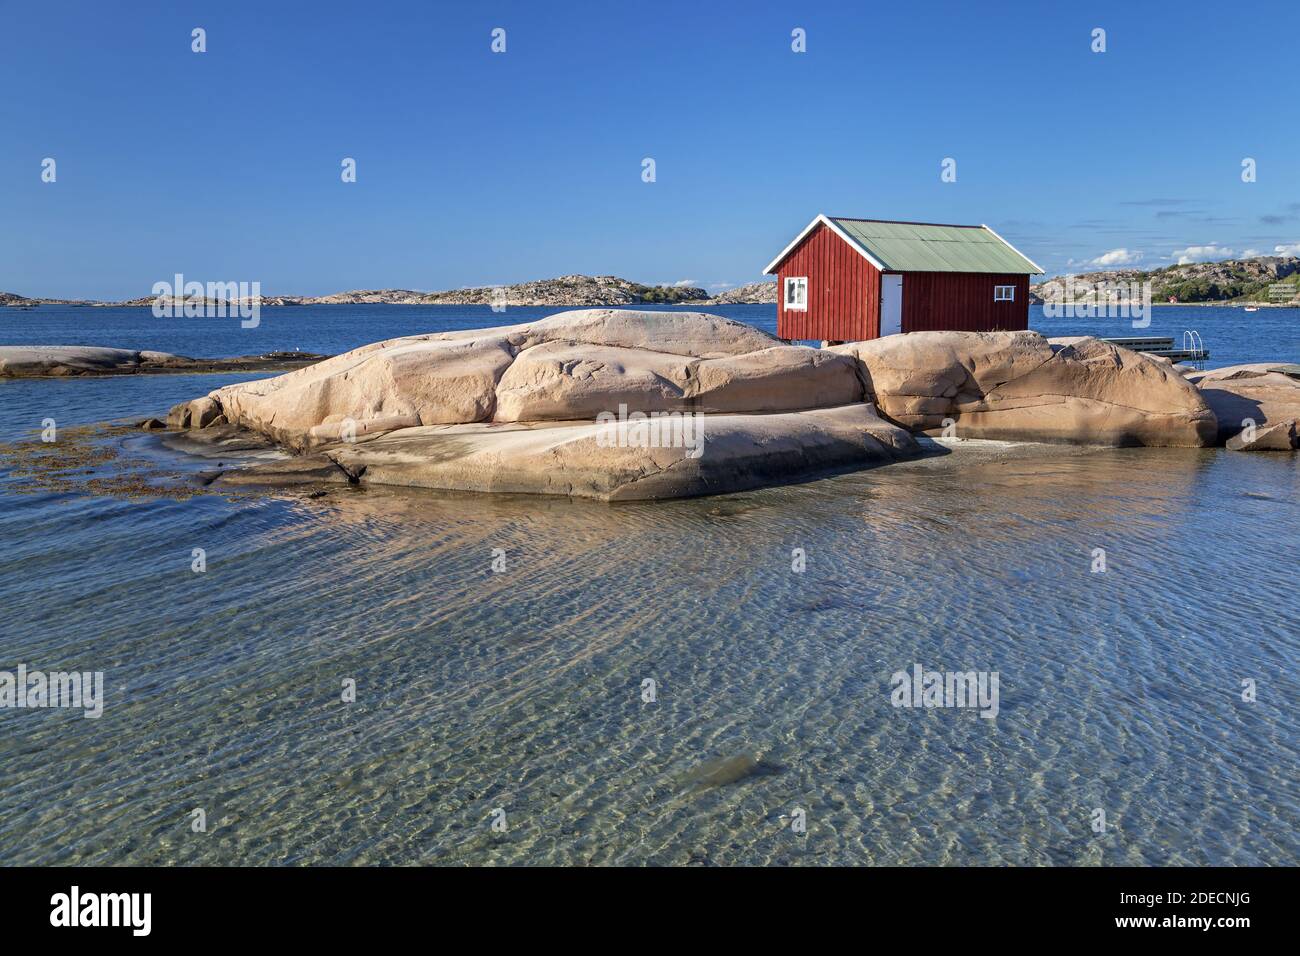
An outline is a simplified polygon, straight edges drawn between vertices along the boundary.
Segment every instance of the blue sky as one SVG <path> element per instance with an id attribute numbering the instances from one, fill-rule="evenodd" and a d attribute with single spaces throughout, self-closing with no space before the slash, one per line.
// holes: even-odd
<path id="1" fill-rule="evenodd" d="M 119 298 L 149 294 L 152 283 L 178 272 L 202 281 L 259 280 L 265 293 L 315 294 L 354 288 L 438 289 L 521 281 L 576 272 L 714 287 L 749 282 L 814 214 L 989 224 L 1051 273 L 1084 270 L 1093 261 L 1144 265 L 1300 248 L 1300 125 L 1294 114 L 1300 4 L 673 3 L 243 2 L 0 2 L 0 290 L 30 295 Z M 340 182 L 342 158 L 357 160 L 357 183 Z M 195 26 L 207 30 L 207 53 L 190 51 Z M 491 53 L 491 30 L 506 29 L 506 53 Z M 940 163 L 955 158 L 957 182 L 941 182 Z M 57 182 L 40 181 L 45 157 L 57 161 Z M 806 29 L 807 53 L 791 51 L 794 28 Z M 1095 27 L 1106 29 L 1106 53 L 1090 51 Z M 1241 182 L 1245 157 L 1257 161 L 1257 181 Z M 641 181 L 645 157 L 655 159 L 656 182 Z"/>

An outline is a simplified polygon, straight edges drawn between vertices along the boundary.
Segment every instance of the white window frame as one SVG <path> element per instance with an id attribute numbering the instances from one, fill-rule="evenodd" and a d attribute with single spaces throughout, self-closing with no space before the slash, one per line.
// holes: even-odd
<path id="1" fill-rule="evenodd" d="M 1015 285 L 995 285 L 993 302 L 1015 302 Z"/>
<path id="2" fill-rule="evenodd" d="M 784 281 L 783 298 L 784 308 L 788 311 L 807 311 L 807 276 L 787 276 Z M 803 293 L 796 302 L 791 302 L 792 283 L 794 291 Z"/>

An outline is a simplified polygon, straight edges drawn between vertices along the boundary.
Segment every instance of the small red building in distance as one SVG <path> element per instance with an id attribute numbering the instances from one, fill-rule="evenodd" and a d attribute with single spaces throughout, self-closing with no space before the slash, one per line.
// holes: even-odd
<path id="1" fill-rule="evenodd" d="M 967 226 L 857 219 L 818 215 L 763 271 L 778 276 L 778 337 L 788 340 L 858 341 L 895 333 L 931 330 L 1027 330 L 1029 277 L 1044 271 L 985 225 Z"/>

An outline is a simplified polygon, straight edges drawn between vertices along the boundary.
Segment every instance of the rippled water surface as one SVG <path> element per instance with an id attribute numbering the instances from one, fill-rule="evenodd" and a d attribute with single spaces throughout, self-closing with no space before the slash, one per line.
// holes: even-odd
<path id="1" fill-rule="evenodd" d="M 1300 564 L 1300 460 L 1296 456 L 1137 448 L 980 464 L 958 455 L 791 486 L 711 499 L 616 506 L 558 499 L 335 490 L 324 497 L 108 497 L 39 488 L 0 472 L 0 666 L 104 671 L 106 710 L 98 721 L 70 711 L 0 710 L 0 863 L 284 863 L 1297 864 L 1298 776 L 1296 569 Z M 229 376 L 143 376 L 117 379 L 0 383 L 0 441 L 27 440 L 46 414 L 67 425 L 153 413 L 233 379 Z M 889 675 L 916 662 L 929 669 L 998 671 L 1001 711 L 990 721 L 972 711 L 893 708 Z M 191 572 L 191 550 L 206 550 L 207 572 Z M 788 826 L 796 808 L 807 812 L 806 836 Z M 124 441 L 139 454 L 158 451 L 138 434 Z M 1108 571 L 1092 574 L 1094 548 L 1105 548 Z M 207 833 L 191 832 L 193 809 L 206 811 Z M 356 681 L 357 703 L 340 701 L 343 680 Z M 806 572 L 791 571 L 793 548 L 806 550 Z M 1107 833 L 1092 832 L 1094 809 L 1106 810 Z M 1257 681 L 1258 700 L 1242 701 L 1242 680 Z M 657 701 L 643 702 L 643 681 L 655 681 Z M 505 833 L 491 829 L 494 810 L 504 810 Z M 504 549 L 505 571 L 492 571 L 494 549 Z"/>

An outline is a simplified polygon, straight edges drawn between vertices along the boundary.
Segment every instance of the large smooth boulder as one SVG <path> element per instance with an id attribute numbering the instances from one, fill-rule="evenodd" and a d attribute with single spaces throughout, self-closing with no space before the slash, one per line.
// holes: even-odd
<path id="1" fill-rule="evenodd" d="M 861 402 L 864 396 L 864 386 L 858 375 L 857 364 L 848 357 L 819 349 L 779 346 L 732 357 L 703 360 L 692 366 L 686 393 L 696 411 L 705 413 L 770 412 L 828 407 Z"/>
<path id="2" fill-rule="evenodd" d="M 696 416 L 677 442 L 665 427 L 658 444 L 648 446 L 629 423 L 609 425 L 592 422 L 481 423 L 413 427 L 324 447 L 296 460 L 305 475 L 317 475 L 334 463 L 356 483 L 468 491 L 565 495 L 613 501 L 670 498 L 725 493 L 914 457 L 921 450 L 910 433 L 879 418 L 869 404 L 856 405 L 781 414 Z M 292 464 L 281 463 L 222 475 L 216 485 L 283 484 L 299 474 Z"/>
<path id="3" fill-rule="evenodd" d="M 833 351 L 853 356 L 860 362 L 869 400 L 874 400 L 884 415 L 910 428 L 939 431 L 950 421 L 959 436 L 1008 440 L 1073 442 L 1091 444 L 1202 447 L 1214 443 L 1218 428 L 1215 417 L 1196 388 L 1168 364 L 1091 337 L 1047 339 L 1032 331 L 1010 332 L 918 332 L 836 347 Z"/>
<path id="4" fill-rule="evenodd" d="M 1034 332 L 924 332 L 825 349 L 788 346 L 746 325 L 699 313 L 579 310 L 516 326 L 413 336 L 379 342 L 275 378 L 229 386 L 175 408 L 168 423 L 184 428 L 240 426 L 301 452 L 305 481 L 334 467 L 354 482 L 465 490 L 558 494 L 614 500 L 718 493 L 915 456 L 922 448 L 908 431 L 944 430 L 954 424 L 957 437 L 1101 445 L 1204 446 L 1215 442 L 1220 424 L 1196 384 L 1169 363 L 1088 337 L 1048 339 Z M 645 440 L 638 417 L 649 414 L 702 430 L 703 441 Z M 272 476 L 253 470 L 218 482 L 282 481 L 296 468 L 281 462 Z"/>
<path id="5" fill-rule="evenodd" d="M 762 331 L 724 318 L 696 313 L 594 309 L 566 312 L 523 325 L 406 337 L 371 344 L 306 368 L 269 379 L 227 386 L 210 394 L 228 421 L 262 433 L 298 450 L 348 434 L 362 435 L 408 427 L 463 423 L 592 419 L 625 403 L 631 411 L 763 412 L 792 410 L 860 402 L 863 394 L 853 361 L 817 350 L 783 345 Z"/>
<path id="6" fill-rule="evenodd" d="M 976 401 L 1006 381 L 1025 375 L 1051 359 L 1053 352 L 1046 339 L 1034 332 L 982 333 L 948 332 L 918 332 L 833 347 L 830 351 L 851 356 L 860 362 L 867 393 L 875 397 L 881 412 L 912 427 L 934 427 L 950 416 L 957 405 Z"/>
<path id="7" fill-rule="evenodd" d="M 1189 380 L 1197 386 L 1216 416 L 1219 428 L 1219 441 L 1225 441 L 1253 424 L 1257 429 L 1275 425 L 1300 423 L 1300 366 L 1282 363 L 1259 363 L 1233 366 L 1189 375 Z"/>
<path id="8" fill-rule="evenodd" d="M 1297 426 L 1295 422 L 1278 422 L 1278 423 L 1260 428 L 1252 427 L 1247 428 L 1227 440 L 1225 447 L 1229 450 L 1238 451 L 1290 451 L 1297 448 Z"/>
<path id="9" fill-rule="evenodd" d="M 638 411 L 691 411 L 710 414 L 734 412 L 773 412 L 842 405 L 860 401 L 864 392 L 851 359 L 806 347 L 776 346 L 741 355 L 704 359 L 641 349 L 615 348 L 567 342 L 552 342 L 522 351 L 498 383 L 495 420 L 511 422 L 594 418 L 603 412 L 616 412 L 621 404 Z"/>
<path id="10" fill-rule="evenodd" d="M 277 377 L 228 386 L 214 391 L 210 397 L 220 403 L 227 420 L 267 435 L 297 449 L 313 443 L 312 429 L 348 426 L 363 433 L 382 421 L 389 428 L 486 420 L 495 406 L 495 383 L 515 357 L 506 335 L 490 333 L 470 338 L 406 338 L 371 345 Z"/>
<path id="11" fill-rule="evenodd" d="M 498 382 L 495 421 L 506 422 L 593 419 L 603 411 L 617 410 L 620 402 L 643 412 L 678 410 L 685 404 L 684 387 L 691 358 L 664 352 L 564 342 L 541 343 L 520 353 Z"/>

